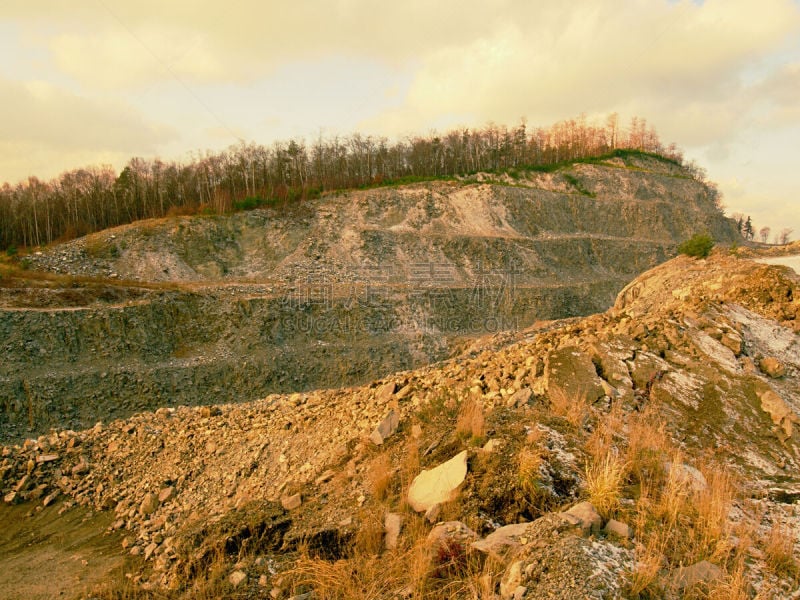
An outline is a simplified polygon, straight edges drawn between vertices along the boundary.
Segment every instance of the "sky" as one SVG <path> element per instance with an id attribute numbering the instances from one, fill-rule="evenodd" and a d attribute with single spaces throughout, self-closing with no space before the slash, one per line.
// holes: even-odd
<path id="1" fill-rule="evenodd" d="M 794 228 L 793 240 L 800 238 L 800 201 L 797 196 L 800 152 L 800 0 L 436 0 L 236 0 L 227 2 L 196 0 L 3 0 L 0 11 L 0 180 L 14 183 L 33 175 L 45 180 L 80 166 L 110 164 L 119 169 L 133 156 L 186 161 L 195 151 L 223 149 L 242 140 L 260 143 L 358 132 L 395 138 L 464 126 L 477 128 L 490 122 L 514 126 L 524 117 L 530 127 L 584 115 L 599 122 L 614 111 L 625 124 L 635 114 L 655 125 L 663 142 L 675 142 L 719 184 L 728 211 L 750 214 L 756 227 Z"/>

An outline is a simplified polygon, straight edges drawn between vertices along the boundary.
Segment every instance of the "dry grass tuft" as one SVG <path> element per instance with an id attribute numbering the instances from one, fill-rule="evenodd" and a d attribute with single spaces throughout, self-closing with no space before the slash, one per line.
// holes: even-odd
<path id="1" fill-rule="evenodd" d="M 631 418 L 628 423 L 627 439 L 628 443 L 626 461 L 630 467 L 630 471 L 637 481 L 649 481 L 654 484 L 662 475 L 662 468 L 664 457 L 670 454 L 672 445 L 667 434 L 664 420 L 651 408 Z"/>
<path id="2" fill-rule="evenodd" d="M 353 543 L 354 552 L 360 556 L 377 556 L 384 550 L 384 512 L 380 507 L 372 510 L 363 510 L 359 516 L 360 525 L 356 533 Z"/>
<path id="3" fill-rule="evenodd" d="M 766 540 L 764 549 L 767 566 L 776 574 L 786 576 L 797 577 L 800 573 L 797 561 L 794 556 L 794 542 L 791 535 L 784 526 L 774 524 L 769 533 Z"/>
<path id="4" fill-rule="evenodd" d="M 665 543 L 659 534 L 655 532 L 648 539 L 646 545 L 637 544 L 635 552 L 636 563 L 633 571 L 629 574 L 627 590 L 629 597 L 634 599 L 645 598 L 654 598 L 661 597 L 661 592 L 659 584 L 659 576 L 664 558 Z"/>
<path id="5" fill-rule="evenodd" d="M 376 501 L 381 502 L 387 497 L 394 472 L 392 468 L 391 460 L 388 454 L 384 453 L 374 459 L 368 468 L 367 473 L 371 493 Z"/>
<path id="6" fill-rule="evenodd" d="M 735 483 L 730 473 L 721 467 L 706 469 L 705 475 L 707 482 L 707 486 L 695 496 L 692 502 L 696 515 L 693 531 L 695 542 L 694 552 L 699 556 L 720 560 L 724 558 L 731 550 L 728 539 L 729 527 L 729 515 L 736 493 Z"/>
<path id="7" fill-rule="evenodd" d="M 548 390 L 548 395 L 553 413 L 565 419 L 574 427 L 579 427 L 583 425 L 589 413 L 589 407 L 587 399 L 587 392 L 582 390 L 572 393 L 568 392 L 562 388 L 554 386 Z"/>
<path id="8" fill-rule="evenodd" d="M 485 420 L 483 403 L 479 400 L 474 398 L 469 398 L 463 401 L 459 410 L 456 423 L 456 431 L 458 435 L 462 435 L 466 437 L 470 437 L 474 440 L 481 440 L 485 435 Z"/>
<path id="9" fill-rule="evenodd" d="M 535 448 L 524 447 L 520 452 L 518 456 L 518 487 L 524 494 L 529 502 L 535 505 L 540 494 L 539 490 L 540 468 L 543 463 L 543 458 L 539 450 Z"/>
<path id="10" fill-rule="evenodd" d="M 611 517 L 619 507 L 622 489 L 627 471 L 627 464 L 619 458 L 615 452 L 610 451 L 601 459 L 591 461 L 585 468 L 586 489 L 590 502 L 604 519 Z"/>
<path id="11" fill-rule="evenodd" d="M 712 585 L 707 596 L 709 600 L 748 600 L 752 597 L 751 593 L 752 589 L 749 581 L 745 574 L 744 564 L 742 563 L 735 568 L 724 578 L 720 581 Z"/>
<path id="12" fill-rule="evenodd" d="M 678 451 L 673 454 L 672 461 L 673 468 L 668 469 L 667 477 L 657 501 L 653 506 L 653 514 L 667 529 L 671 530 L 677 525 L 679 516 L 688 511 L 691 488 L 691 482 L 682 470 L 676 467 L 683 463 L 683 454 Z"/>
<path id="13" fill-rule="evenodd" d="M 362 556 L 354 559 L 331 562 L 302 554 L 289 574 L 296 582 L 293 592 L 300 593 L 313 588 L 315 598 L 337 600 L 376 599 L 390 597 L 405 585 L 402 571 L 389 565 L 375 556 Z"/>

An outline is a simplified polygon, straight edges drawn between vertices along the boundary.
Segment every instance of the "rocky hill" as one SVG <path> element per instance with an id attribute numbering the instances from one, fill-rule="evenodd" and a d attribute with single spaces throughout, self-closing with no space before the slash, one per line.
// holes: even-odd
<path id="1" fill-rule="evenodd" d="M 735 226 L 717 210 L 714 192 L 670 161 L 634 155 L 593 164 L 578 164 L 549 173 L 490 176 L 339 193 L 297 205 L 217 216 L 179 217 L 141 222 L 96 234 L 25 257 L 30 274 L 0 287 L 0 435 L 13 440 L 47 431 L 51 426 L 87 427 L 99 420 L 130 415 L 139 410 L 254 399 L 272 392 L 302 391 L 363 383 L 392 371 L 413 368 L 452 356 L 474 336 L 527 327 L 538 321 L 589 314 L 607 309 L 620 289 L 637 274 L 671 257 L 676 243 L 705 228 L 721 241 L 736 239 Z"/>
<path id="2" fill-rule="evenodd" d="M 59 521 L 77 512 L 111 531 L 117 553 L 96 541 L 68 550 L 86 562 L 66 559 L 40 535 L 32 546 L 0 540 L 0 596 L 30 598 L 42 583 L 30 570 L 5 568 L 30 562 L 45 545 L 55 577 L 49 589 L 77 590 L 72 578 L 87 571 L 107 583 L 94 591 L 99 597 L 440 598 L 798 598 L 800 379 L 800 278 L 794 271 L 717 251 L 707 261 L 680 257 L 647 271 L 624 288 L 608 312 L 477 340 L 462 355 L 439 364 L 395 374 L 360 387 L 269 396 L 254 402 L 216 406 L 164 408 L 79 431 L 56 431 L 2 450 L 3 518 Z"/>

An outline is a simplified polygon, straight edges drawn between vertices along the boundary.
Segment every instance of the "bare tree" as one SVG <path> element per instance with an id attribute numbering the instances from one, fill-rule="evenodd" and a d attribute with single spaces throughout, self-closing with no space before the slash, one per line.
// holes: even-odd
<path id="1" fill-rule="evenodd" d="M 546 127 L 528 128 L 524 119 L 514 129 L 490 123 L 482 128 L 453 130 L 442 135 L 415 136 L 393 142 L 356 133 L 349 136 L 324 139 L 321 135 L 309 145 L 302 138 L 265 145 L 240 143 L 220 152 L 196 152 L 187 164 L 132 157 L 118 175 L 108 166 L 74 169 L 46 183 L 32 176 L 15 185 L 0 184 L 0 248 L 41 245 L 145 218 L 164 216 L 177 209 L 186 214 L 205 209 L 219 213 L 277 202 L 300 201 L 319 196 L 323 191 L 379 184 L 408 177 L 451 177 L 470 173 L 552 165 L 565 161 L 588 159 L 623 150 L 657 152 L 683 165 L 682 153 L 673 144 L 665 151 L 654 129 L 643 119 L 633 117 L 628 133 L 620 127 L 618 114 L 609 115 L 602 124 L 590 123 L 584 115 Z M 704 171 L 695 165 L 685 166 L 691 175 L 704 182 Z M 719 198 L 710 187 L 711 199 L 718 203 Z M 746 226 L 743 215 L 739 227 Z"/>
<path id="2" fill-rule="evenodd" d="M 779 237 L 779 244 L 784 245 L 789 243 L 792 232 L 793 234 L 793 229 L 789 228 L 785 228 L 780 231 Z"/>
<path id="3" fill-rule="evenodd" d="M 767 243 L 771 229 L 767 226 L 763 226 L 759 231 L 759 236 L 761 240 L 763 243 Z"/>

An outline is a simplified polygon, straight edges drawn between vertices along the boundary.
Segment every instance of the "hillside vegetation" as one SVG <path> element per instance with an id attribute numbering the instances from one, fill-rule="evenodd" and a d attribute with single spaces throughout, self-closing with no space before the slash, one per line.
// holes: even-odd
<path id="1" fill-rule="evenodd" d="M 312 141 L 294 140 L 266 145 L 240 143 L 220 153 L 198 153 L 186 163 L 132 158 L 119 174 L 108 166 L 95 166 L 67 172 L 47 183 L 33 176 L 15 185 L 6 182 L 0 189 L 0 248 L 13 253 L 21 247 L 34 247 L 65 240 L 114 226 L 169 214 L 222 213 L 237 209 L 290 204 L 334 190 L 452 177 L 471 173 L 550 169 L 558 165 L 626 150 L 655 153 L 681 164 L 682 156 L 675 146 L 663 147 L 655 131 L 644 119 L 634 118 L 627 129 L 621 128 L 614 114 L 601 126 L 589 123 L 583 118 L 561 122 L 547 128 L 528 129 L 525 123 L 513 128 L 491 125 L 481 129 L 452 130 L 443 135 L 417 136 L 395 142 L 359 134 Z M 702 179 L 702 172 L 694 166 L 687 173 Z"/>

